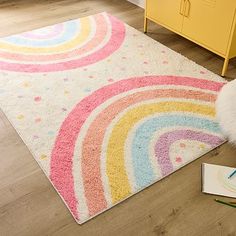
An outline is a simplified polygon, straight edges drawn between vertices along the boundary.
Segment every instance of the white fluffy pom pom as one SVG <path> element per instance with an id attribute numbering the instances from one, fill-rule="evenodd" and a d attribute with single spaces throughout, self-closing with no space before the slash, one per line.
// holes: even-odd
<path id="1" fill-rule="evenodd" d="M 236 145 L 236 80 L 234 80 L 224 85 L 219 94 L 216 103 L 216 116 L 219 123 L 225 136 L 227 137 L 230 142 Z"/>

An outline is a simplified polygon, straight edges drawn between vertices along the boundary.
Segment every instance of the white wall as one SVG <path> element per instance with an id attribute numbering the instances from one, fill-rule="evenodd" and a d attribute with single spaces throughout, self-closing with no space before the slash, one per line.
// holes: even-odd
<path id="1" fill-rule="evenodd" d="M 141 7 L 144 8 L 145 4 L 145 0 L 128 0 L 129 2 L 133 2 L 132 3 Z"/>

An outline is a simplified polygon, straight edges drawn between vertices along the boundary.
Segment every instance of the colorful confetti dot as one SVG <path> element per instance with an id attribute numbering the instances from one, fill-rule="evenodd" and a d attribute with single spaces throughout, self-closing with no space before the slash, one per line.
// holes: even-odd
<path id="1" fill-rule="evenodd" d="M 187 147 L 186 146 L 186 144 L 182 143 L 180 143 L 180 147 L 183 148 Z"/>
<path id="2" fill-rule="evenodd" d="M 28 87 L 31 85 L 27 82 L 25 82 L 24 81 L 23 86 L 27 88 Z"/>
<path id="3" fill-rule="evenodd" d="M 168 64 L 168 61 L 163 61 L 163 64 Z"/>
<path id="4" fill-rule="evenodd" d="M 24 115 L 21 114 L 17 116 L 17 119 L 21 120 L 24 119 Z"/>
<path id="5" fill-rule="evenodd" d="M 148 64 L 148 62 L 146 61 L 144 61 L 143 64 Z"/>
<path id="6" fill-rule="evenodd" d="M 204 144 L 200 144 L 199 147 L 201 149 L 205 149 L 205 145 Z"/>
<path id="7" fill-rule="evenodd" d="M 40 156 L 40 159 L 44 160 L 42 159 L 47 159 L 47 155 L 43 154 Z"/>
<path id="8" fill-rule="evenodd" d="M 67 111 L 67 109 L 66 108 L 62 108 L 62 111 Z"/>
<path id="9" fill-rule="evenodd" d="M 41 101 L 41 97 L 40 96 L 36 96 L 34 99 L 35 102 L 37 102 Z"/>
<path id="10" fill-rule="evenodd" d="M 69 94 L 69 92 L 70 91 L 66 90 L 64 92 L 65 95 Z"/>
<path id="11" fill-rule="evenodd" d="M 41 122 L 41 118 L 36 118 L 35 121 L 37 123 Z"/>
<path id="12" fill-rule="evenodd" d="M 90 75 L 89 78 L 94 78 L 94 76 Z"/>
<path id="13" fill-rule="evenodd" d="M 176 159 L 175 159 L 177 163 L 181 163 L 182 162 L 182 158 L 180 157 L 176 157 Z"/>

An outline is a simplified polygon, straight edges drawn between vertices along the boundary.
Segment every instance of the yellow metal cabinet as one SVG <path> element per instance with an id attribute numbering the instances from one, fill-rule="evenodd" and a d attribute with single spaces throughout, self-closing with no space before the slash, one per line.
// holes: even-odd
<path id="1" fill-rule="evenodd" d="M 224 55 L 227 49 L 228 42 L 235 10 L 233 5 L 231 1 L 201 0 L 191 0 L 191 6 L 185 6 L 189 8 L 189 15 L 184 18 L 182 33 L 195 40 L 215 50 L 220 54 Z"/>
<path id="2" fill-rule="evenodd" d="M 156 20 L 166 27 L 172 30 L 177 32 L 181 32 L 182 28 L 183 17 L 179 13 L 181 5 L 181 0 L 164 0 L 166 1 L 160 0 L 148 0 L 147 3 L 146 7 L 147 11 L 147 17 L 152 20 Z M 168 14 L 165 13 L 168 12 Z"/>
<path id="3" fill-rule="evenodd" d="M 163 0 L 146 0 L 144 31 L 147 32 L 147 18 L 183 36 L 208 49 L 226 59 L 222 71 L 222 76 L 224 76 L 227 69 L 229 59 L 236 56 L 236 0 Z"/>

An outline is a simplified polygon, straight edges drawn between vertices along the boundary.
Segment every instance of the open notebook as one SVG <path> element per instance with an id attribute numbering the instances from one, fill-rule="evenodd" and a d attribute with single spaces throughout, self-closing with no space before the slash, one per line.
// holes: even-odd
<path id="1" fill-rule="evenodd" d="M 234 168 L 224 166 L 209 164 L 203 163 L 202 166 L 202 192 L 212 194 L 219 195 L 236 198 L 236 175 L 232 177 L 229 180 L 228 176 L 236 169 Z"/>

